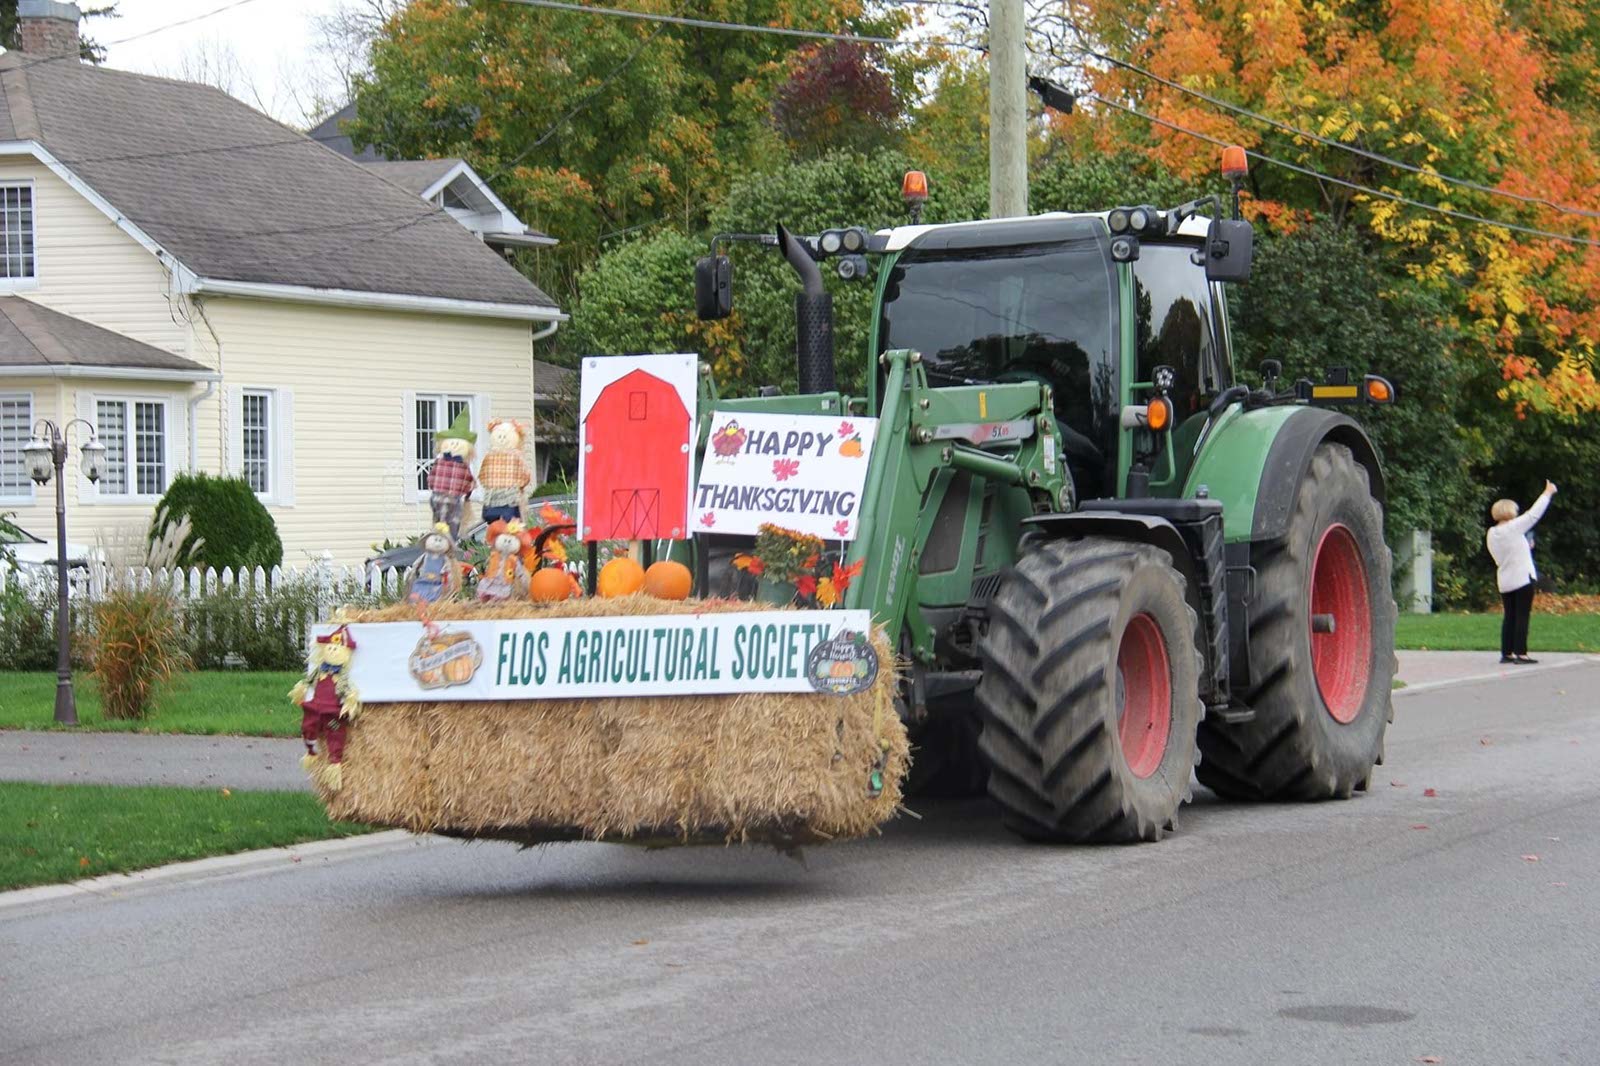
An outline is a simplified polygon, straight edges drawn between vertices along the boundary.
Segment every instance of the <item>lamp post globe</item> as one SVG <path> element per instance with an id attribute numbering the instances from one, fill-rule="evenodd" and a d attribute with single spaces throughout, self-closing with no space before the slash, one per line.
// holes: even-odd
<path id="1" fill-rule="evenodd" d="M 52 476 L 54 461 L 52 442 L 36 435 L 22 449 L 23 454 L 31 479 L 39 485 L 47 484 Z"/>
<path id="2" fill-rule="evenodd" d="M 98 482 L 104 468 L 104 461 L 107 447 L 96 438 L 92 438 L 80 447 L 81 457 L 81 469 L 84 475 L 92 484 Z"/>

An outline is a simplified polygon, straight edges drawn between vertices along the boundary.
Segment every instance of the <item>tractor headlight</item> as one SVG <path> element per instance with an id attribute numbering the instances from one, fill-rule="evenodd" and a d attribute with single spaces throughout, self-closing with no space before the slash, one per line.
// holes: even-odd
<path id="1" fill-rule="evenodd" d="M 1130 222 L 1129 213 L 1126 209 L 1119 208 L 1109 211 L 1107 219 L 1108 227 L 1113 234 L 1120 234 L 1128 231 Z"/>
<path id="2" fill-rule="evenodd" d="M 858 227 L 852 227 L 843 231 L 842 238 L 842 246 L 844 251 L 852 254 L 859 253 L 865 250 L 867 243 L 867 236 L 866 231 Z"/>
<path id="3" fill-rule="evenodd" d="M 870 268 L 866 257 L 861 255 L 845 255 L 838 260 L 836 268 L 839 277 L 847 281 L 858 280 L 867 277 Z"/>
<path id="4" fill-rule="evenodd" d="M 1135 209 L 1128 214 L 1128 226 L 1131 230 L 1142 233 L 1150 224 L 1150 213 L 1143 207 Z"/>
<path id="5" fill-rule="evenodd" d="M 1137 238 L 1130 236 L 1119 236 L 1112 239 L 1110 246 L 1111 256 L 1114 262 L 1135 262 L 1139 257 L 1140 246 Z"/>
<path id="6" fill-rule="evenodd" d="M 838 230 L 826 230 L 820 235 L 819 248 L 824 255 L 831 255 L 836 254 L 843 248 L 843 234 Z"/>

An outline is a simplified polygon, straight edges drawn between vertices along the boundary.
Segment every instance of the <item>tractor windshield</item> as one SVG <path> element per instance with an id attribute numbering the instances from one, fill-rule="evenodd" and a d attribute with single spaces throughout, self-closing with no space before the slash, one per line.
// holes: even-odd
<path id="1" fill-rule="evenodd" d="M 931 385 L 939 386 L 1037 380 L 1051 384 L 1065 448 L 1080 499 L 1108 492 L 1116 455 L 1118 298 L 1115 270 L 1103 236 L 1076 239 L 988 248 L 910 248 L 901 255 L 888 278 L 879 330 L 879 350 L 910 349 L 921 352 Z"/>

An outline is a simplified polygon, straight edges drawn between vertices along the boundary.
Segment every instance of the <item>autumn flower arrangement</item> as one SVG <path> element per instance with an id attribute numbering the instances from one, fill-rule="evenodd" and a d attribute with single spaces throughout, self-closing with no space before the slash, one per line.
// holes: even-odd
<path id="1" fill-rule="evenodd" d="M 735 555 L 732 565 L 738 570 L 769 582 L 793 585 L 799 598 L 825 608 L 832 608 L 839 602 L 852 580 L 861 573 L 864 561 L 860 560 L 847 567 L 825 554 L 823 541 L 818 537 L 767 523 L 759 527 L 752 553 Z"/>

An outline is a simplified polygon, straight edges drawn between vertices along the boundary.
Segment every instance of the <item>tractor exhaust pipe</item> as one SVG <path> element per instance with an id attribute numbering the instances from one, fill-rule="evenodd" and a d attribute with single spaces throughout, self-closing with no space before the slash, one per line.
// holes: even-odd
<path id="1" fill-rule="evenodd" d="M 796 296 L 797 362 L 799 392 L 803 394 L 830 392 L 836 390 L 832 296 L 824 290 L 820 269 L 804 244 L 780 224 L 777 230 L 779 248 L 802 281 L 802 291 Z"/>

